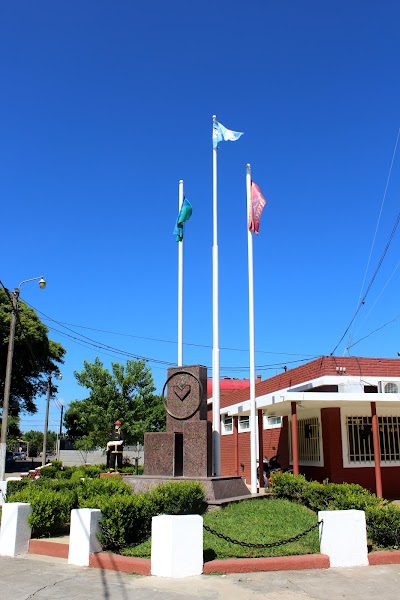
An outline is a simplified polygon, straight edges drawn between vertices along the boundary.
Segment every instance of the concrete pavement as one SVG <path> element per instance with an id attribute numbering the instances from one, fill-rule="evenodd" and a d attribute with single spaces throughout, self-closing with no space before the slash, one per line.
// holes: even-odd
<path id="1" fill-rule="evenodd" d="M 346 569 L 332 569 L 301 571 L 287 571 L 192 577 L 180 580 L 138 576 L 112 571 L 70 566 L 66 560 L 41 556 L 28 555 L 16 558 L 0 557 L 0 593 L 2 600 L 58 600 L 63 597 L 72 600 L 110 600 L 116 598 L 123 600 L 191 600 L 207 598 L 213 600 L 322 600 L 375 600 L 378 596 L 388 600 L 398 600 L 400 584 L 400 565 L 371 566 Z"/>

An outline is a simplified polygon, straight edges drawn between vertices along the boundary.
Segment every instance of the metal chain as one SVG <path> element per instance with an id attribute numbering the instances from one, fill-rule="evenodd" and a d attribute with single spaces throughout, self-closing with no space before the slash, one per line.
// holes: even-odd
<path id="1" fill-rule="evenodd" d="M 113 548 L 119 551 L 123 549 L 135 547 L 143 543 L 148 540 L 151 536 L 150 534 L 145 537 L 139 541 L 135 542 L 129 544 L 120 542 L 118 540 L 114 539 L 110 532 L 103 526 L 102 521 L 98 524 L 100 525 L 101 533 L 104 535 L 108 542 L 104 547 Z"/>
<path id="2" fill-rule="evenodd" d="M 276 547 L 297 541 L 309 533 L 323 523 L 323 520 L 321 520 L 311 526 L 306 530 L 288 539 L 262 544 L 241 541 L 232 539 L 232 538 L 217 531 L 203 524 L 204 529 L 217 537 L 233 544 L 239 545 L 244 547 L 262 549 Z M 110 532 L 106 530 L 100 521 L 100 528 L 102 533 L 108 541 L 108 543 L 105 547 L 115 548 L 118 552 L 123 549 L 135 547 L 147 541 L 151 537 L 151 533 L 139 541 L 128 544 L 129 543 L 122 543 L 114 539 Z"/>
<path id="3" fill-rule="evenodd" d="M 217 536 L 219 538 L 231 543 L 250 548 L 256 548 L 261 549 L 275 547 L 283 545 L 294 542 L 306 535 L 323 523 L 322 519 L 316 523 L 303 532 L 298 534 L 297 535 L 287 539 L 269 543 L 261 544 L 246 542 L 235 540 L 223 534 L 218 532 L 203 524 L 204 529 L 210 533 Z"/>

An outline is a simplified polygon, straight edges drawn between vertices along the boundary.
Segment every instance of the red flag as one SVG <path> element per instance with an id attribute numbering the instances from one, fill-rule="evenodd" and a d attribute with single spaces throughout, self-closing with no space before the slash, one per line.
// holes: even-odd
<path id="1" fill-rule="evenodd" d="M 248 229 L 255 232 L 257 235 L 259 232 L 259 225 L 261 216 L 263 209 L 266 204 L 266 201 L 261 192 L 260 189 L 256 183 L 252 181 L 251 184 L 251 202 L 249 218 Z"/>

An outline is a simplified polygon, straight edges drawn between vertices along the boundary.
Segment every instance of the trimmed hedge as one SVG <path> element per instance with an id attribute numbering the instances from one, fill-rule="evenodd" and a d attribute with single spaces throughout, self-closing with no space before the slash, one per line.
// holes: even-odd
<path id="1" fill-rule="evenodd" d="M 288 499 L 302 504 L 314 511 L 325 510 L 341 510 L 356 509 L 365 511 L 367 528 L 368 541 L 372 546 L 396 548 L 400 547 L 400 508 L 371 493 L 360 485 L 345 483 L 341 484 L 327 483 L 322 484 L 314 481 L 307 481 L 304 476 L 300 475 L 295 476 L 289 473 L 277 473 L 272 476 L 272 491 L 276 497 Z"/>
<path id="2" fill-rule="evenodd" d="M 161 484 L 153 490 L 143 494 L 134 494 L 133 489 L 120 478 L 75 479 L 50 479 L 41 477 L 33 481 L 10 482 L 9 492 L 7 496 L 7 502 L 29 502 L 32 506 L 32 513 L 29 519 L 34 537 L 55 534 L 67 528 L 70 522 L 70 511 L 75 508 L 99 508 L 102 512 L 102 521 L 105 528 L 118 542 L 132 543 L 141 539 L 151 531 L 151 517 L 161 513 L 172 514 L 196 514 L 200 512 L 204 501 L 204 487 L 198 482 L 181 482 Z M 103 543 L 107 541 L 103 535 Z"/>

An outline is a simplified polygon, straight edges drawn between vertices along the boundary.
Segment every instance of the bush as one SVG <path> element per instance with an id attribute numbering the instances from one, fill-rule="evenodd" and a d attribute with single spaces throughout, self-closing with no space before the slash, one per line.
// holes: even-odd
<path id="1" fill-rule="evenodd" d="M 369 508 L 366 512 L 367 529 L 369 542 L 375 546 L 380 547 L 400 548 L 400 509 L 396 506 L 391 504 L 382 508 L 376 507 Z"/>
<path id="2" fill-rule="evenodd" d="M 154 514 L 162 513 L 171 515 L 186 514 L 195 514 L 200 513 L 204 502 L 204 488 L 198 481 L 192 482 L 173 482 L 161 484 L 155 487 L 151 493 L 151 497 L 154 508 Z"/>
<path id="3" fill-rule="evenodd" d="M 32 534 L 39 537 L 48 534 L 55 533 L 66 528 L 70 522 L 70 516 L 71 510 L 77 507 L 78 503 L 77 495 L 74 490 L 55 491 L 34 485 L 30 485 L 12 495 L 7 497 L 7 502 L 26 502 L 31 504 L 32 508 L 32 512 L 28 519 L 29 523 L 32 528 Z"/>

